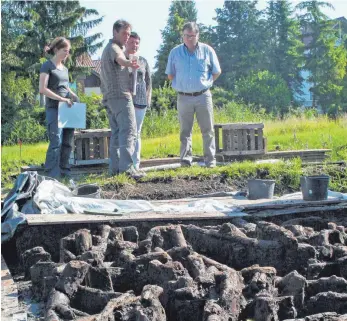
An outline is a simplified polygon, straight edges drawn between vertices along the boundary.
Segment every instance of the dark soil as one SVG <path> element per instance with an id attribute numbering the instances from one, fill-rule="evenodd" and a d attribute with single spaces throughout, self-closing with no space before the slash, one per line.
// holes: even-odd
<path id="1" fill-rule="evenodd" d="M 203 178 L 199 177 L 189 178 L 173 178 L 157 180 L 153 180 L 146 182 L 138 182 L 135 184 L 127 184 L 115 186 L 115 185 L 102 187 L 103 192 L 102 197 L 106 199 L 133 199 L 156 200 L 187 198 L 198 195 L 219 192 L 247 191 L 247 182 L 245 179 L 237 181 L 233 181 L 229 178 L 220 175 L 218 176 Z"/>
<path id="2" fill-rule="evenodd" d="M 223 175 L 216 175 L 209 177 L 196 177 L 178 178 L 156 179 L 144 182 L 138 182 L 135 184 L 113 185 L 102 186 L 102 198 L 109 199 L 134 199 L 155 200 L 176 199 L 193 197 L 198 195 L 215 193 L 220 192 L 234 192 L 238 191 L 243 192 L 247 192 L 247 178 L 232 179 Z M 295 190 L 287 186 L 275 184 L 275 195 L 281 195 L 296 192 Z"/>

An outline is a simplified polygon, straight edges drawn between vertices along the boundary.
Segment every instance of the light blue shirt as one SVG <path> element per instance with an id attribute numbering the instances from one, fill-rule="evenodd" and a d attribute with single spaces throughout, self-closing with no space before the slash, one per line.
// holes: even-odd
<path id="1" fill-rule="evenodd" d="M 179 45 L 172 49 L 169 55 L 168 61 L 165 73 L 173 76 L 172 86 L 176 91 L 188 93 L 198 92 L 211 87 L 213 83 L 213 74 L 221 73 L 221 70 L 217 56 L 213 48 L 206 44 L 202 43 L 199 43 L 194 53 L 190 53 L 187 47 L 183 44 Z"/>

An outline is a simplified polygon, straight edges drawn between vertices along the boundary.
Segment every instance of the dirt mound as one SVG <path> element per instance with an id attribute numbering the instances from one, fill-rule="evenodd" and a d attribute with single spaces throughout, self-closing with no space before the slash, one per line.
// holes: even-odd
<path id="1" fill-rule="evenodd" d="M 220 175 L 207 178 L 196 177 L 192 178 L 171 178 L 158 180 L 158 179 L 145 182 L 139 182 L 135 184 L 126 184 L 119 186 L 104 186 L 103 189 L 102 198 L 109 199 L 133 199 L 156 200 L 187 198 L 198 195 L 219 192 L 230 192 L 240 190 L 247 190 L 247 180 L 234 181 Z"/>

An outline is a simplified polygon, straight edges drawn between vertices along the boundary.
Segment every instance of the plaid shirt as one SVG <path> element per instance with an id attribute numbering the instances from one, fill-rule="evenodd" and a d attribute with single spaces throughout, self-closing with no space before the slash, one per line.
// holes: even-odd
<path id="1" fill-rule="evenodd" d="M 140 66 L 137 70 L 137 75 L 136 94 L 133 98 L 133 102 L 135 106 L 140 107 L 150 107 L 151 99 L 151 95 L 152 87 L 150 69 L 148 63 L 145 58 L 144 59 L 141 55 L 139 58 L 139 66 Z"/>
<path id="2" fill-rule="evenodd" d="M 131 98 L 131 82 L 128 68 L 121 66 L 115 61 L 118 57 L 122 57 L 126 59 L 123 51 L 121 47 L 117 44 L 110 40 L 104 50 L 102 54 L 101 61 L 101 71 L 100 75 L 101 83 L 101 92 L 102 92 L 104 101 L 110 98 Z"/>

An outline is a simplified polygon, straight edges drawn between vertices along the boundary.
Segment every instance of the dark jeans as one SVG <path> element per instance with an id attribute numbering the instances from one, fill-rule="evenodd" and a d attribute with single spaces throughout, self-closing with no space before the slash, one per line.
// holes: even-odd
<path id="1" fill-rule="evenodd" d="M 46 158 L 45 167 L 46 175 L 51 177 L 58 178 L 63 174 L 68 174 L 70 171 L 70 167 L 69 160 L 72 147 L 74 132 L 74 128 L 58 128 L 58 108 L 50 107 L 46 107 L 46 117 L 47 127 L 49 139 L 49 146 L 47 151 Z"/>

